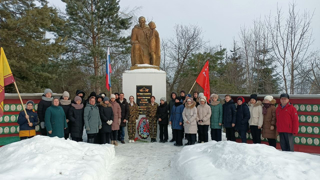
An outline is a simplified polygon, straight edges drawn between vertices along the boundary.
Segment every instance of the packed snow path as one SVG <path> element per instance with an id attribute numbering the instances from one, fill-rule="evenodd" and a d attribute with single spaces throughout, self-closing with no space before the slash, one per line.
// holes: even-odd
<path id="1" fill-rule="evenodd" d="M 172 170 L 171 165 L 172 158 L 177 155 L 177 153 L 181 151 L 182 147 L 177 147 L 173 146 L 173 143 L 160 143 L 158 142 L 154 143 L 137 142 L 133 143 L 120 144 L 116 148 L 115 146 L 116 156 L 111 165 L 110 174 L 108 179 L 117 180 L 125 180 L 148 179 L 164 179 L 168 180 L 173 179 L 177 179 Z"/>

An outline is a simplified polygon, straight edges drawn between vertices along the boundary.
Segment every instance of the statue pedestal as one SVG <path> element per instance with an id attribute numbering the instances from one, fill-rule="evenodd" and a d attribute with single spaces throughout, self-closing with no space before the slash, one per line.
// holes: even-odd
<path id="1" fill-rule="evenodd" d="M 137 64 L 133 66 L 129 69 L 131 70 L 142 69 L 153 69 L 160 70 L 159 66 L 147 64 Z"/>
<path id="2" fill-rule="evenodd" d="M 166 72 L 161 70 L 153 69 L 137 69 L 135 70 L 129 70 L 124 72 L 123 75 L 122 89 L 126 99 L 129 103 L 129 98 L 131 95 L 134 96 L 135 102 L 140 102 L 140 104 L 146 104 L 146 101 L 151 95 L 156 97 L 156 103 L 160 104 L 160 98 L 162 97 L 166 97 Z M 139 117 L 137 124 L 141 118 L 146 116 L 142 113 Z M 125 139 L 129 140 L 128 139 L 127 130 Z M 137 133 L 135 137 L 138 137 Z"/>

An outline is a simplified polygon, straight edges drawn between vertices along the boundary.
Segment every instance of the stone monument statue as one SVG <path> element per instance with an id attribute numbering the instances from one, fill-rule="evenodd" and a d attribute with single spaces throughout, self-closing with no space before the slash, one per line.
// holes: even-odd
<path id="1" fill-rule="evenodd" d="M 147 25 L 144 17 L 140 16 L 142 17 L 139 17 L 139 24 L 134 27 L 132 31 L 131 38 L 132 49 L 131 52 L 131 61 L 132 65 L 131 70 L 136 69 L 152 68 L 159 69 L 160 63 L 160 39 L 158 31 L 156 30 L 156 26 L 154 22 L 151 22 Z"/>

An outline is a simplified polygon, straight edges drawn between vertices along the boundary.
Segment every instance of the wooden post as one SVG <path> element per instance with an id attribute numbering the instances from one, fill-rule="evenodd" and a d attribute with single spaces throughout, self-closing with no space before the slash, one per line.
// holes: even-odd
<path id="1" fill-rule="evenodd" d="M 189 95 L 190 93 L 191 92 L 193 88 L 196 83 L 196 81 L 195 81 L 190 90 L 188 93 Z"/>
<path id="2" fill-rule="evenodd" d="M 18 88 L 16 84 L 16 82 L 14 82 L 15 87 L 19 97 L 22 107 L 24 107 L 24 105 L 20 94 Z M 23 108 L 23 109 L 25 113 L 26 116 L 27 114 L 27 113 L 25 109 L 27 108 Z M 30 122 L 29 118 L 28 120 L 27 118 L 28 122 L 29 124 Z"/>
<path id="3" fill-rule="evenodd" d="M 112 93 L 112 87 L 110 87 L 110 97 Z"/>

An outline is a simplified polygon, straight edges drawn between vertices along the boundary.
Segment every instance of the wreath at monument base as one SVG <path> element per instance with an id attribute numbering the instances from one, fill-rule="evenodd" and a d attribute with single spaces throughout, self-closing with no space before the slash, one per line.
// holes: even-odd
<path id="1" fill-rule="evenodd" d="M 137 127 L 137 131 L 140 138 L 142 139 L 146 139 L 148 138 L 150 134 L 149 127 L 149 122 L 148 122 L 146 117 L 142 117 L 139 122 Z"/>

